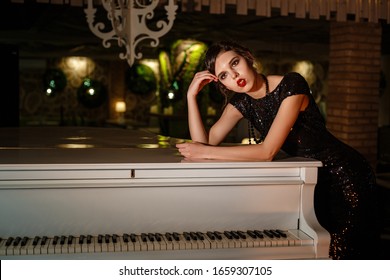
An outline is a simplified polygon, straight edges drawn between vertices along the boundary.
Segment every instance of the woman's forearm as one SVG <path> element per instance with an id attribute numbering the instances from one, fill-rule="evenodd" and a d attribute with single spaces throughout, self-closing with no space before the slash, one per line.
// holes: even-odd
<path id="1" fill-rule="evenodd" d="M 187 98 L 188 104 L 188 120 L 191 139 L 196 142 L 208 144 L 208 135 L 205 129 L 201 116 L 198 104 L 197 103 L 196 96 L 191 96 Z"/>
<path id="2" fill-rule="evenodd" d="M 262 146 L 262 143 L 257 145 L 248 145 L 226 146 L 204 146 L 205 150 L 205 157 L 210 159 L 225 160 L 229 160 L 262 161 L 271 161 L 276 154 L 269 152 L 266 148 Z"/>

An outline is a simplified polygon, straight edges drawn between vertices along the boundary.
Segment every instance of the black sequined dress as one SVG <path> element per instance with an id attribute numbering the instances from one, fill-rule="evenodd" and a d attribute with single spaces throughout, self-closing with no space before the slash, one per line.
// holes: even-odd
<path id="1" fill-rule="evenodd" d="M 331 234 L 330 257 L 334 259 L 377 259 L 376 246 L 379 236 L 378 232 L 375 175 L 370 165 L 361 154 L 336 138 L 327 130 L 324 119 L 317 106 L 305 79 L 299 73 L 287 73 L 278 86 L 264 97 L 256 100 L 245 94 L 235 94 L 229 102 L 234 106 L 250 121 L 260 134 L 262 141 L 267 134 L 282 102 L 287 97 L 298 94 L 306 94 L 309 98 L 309 105 L 299 116 L 282 147 L 283 151 L 293 156 L 300 156 L 319 160 L 323 163 L 323 167 L 319 168 L 317 184 L 315 190 L 314 204 L 317 217 L 321 225 Z"/>

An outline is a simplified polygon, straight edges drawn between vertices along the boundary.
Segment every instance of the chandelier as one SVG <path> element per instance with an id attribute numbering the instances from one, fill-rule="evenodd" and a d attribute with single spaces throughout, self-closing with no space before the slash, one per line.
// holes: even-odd
<path id="1" fill-rule="evenodd" d="M 145 40 L 150 40 L 151 47 L 157 47 L 159 43 L 159 38 L 166 34 L 172 28 L 178 6 L 174 4 L 174 0 L 169 0 L 169 2 L 165 7 L 168 21 L 160 20 L 156 23 L 157 30 L 151 30 L 148 26 L 148 20 L 153 19 L 155 9 L 159 3 L 159 0 L 101 0 L 101 4 L 107 12 L 107 17 L 111 23 L 112 30 L 105 32 L 105 24 L 101 22 L 94 23 L 96 10 L 93 6 L 93 0 L 88 0 L 88 6 L 84 11 L 86 15 L 88 25 L 93 34 L 102 39 L 102 43 L 105 48 L 109 48 L 111 45 L 110 40 L 117 40 L 118 46 L 125 47 L 126 51 L 119 54 L 119 58 L 127 61 L 131 67 L 135 60 L 142 58 L 142 53 L 136 51 L 138 44 Z"/>

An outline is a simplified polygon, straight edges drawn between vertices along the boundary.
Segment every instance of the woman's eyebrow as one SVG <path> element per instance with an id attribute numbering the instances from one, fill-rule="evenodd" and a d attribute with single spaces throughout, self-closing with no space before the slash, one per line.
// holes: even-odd
<path id="1" fill-rule="evenodd" d="M 234 56 L 229 62 L 228 65 L 231 65 L 233 62 L 238 56 Z M 220 75 L 226 72 L 224 71 L 220 72 L 217 76 L 218 77 L 222 76 Z"/>

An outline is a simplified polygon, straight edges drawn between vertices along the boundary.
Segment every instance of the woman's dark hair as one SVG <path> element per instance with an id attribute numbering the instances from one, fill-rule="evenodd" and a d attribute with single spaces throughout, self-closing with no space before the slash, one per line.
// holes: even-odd
<path id="1" fill-rule="evenodd" d="M 215 64 L 217 56 L 222 52 L 233 51 L 244 58 L 249 66 L 254 67 L 254 58 L 251 53 L 249 49 L 233 41 L 221 41 L 211 45 L 208 49 L 205 56 L 205 67 L 210 73 L 215 74 Z M 232 92 L 225 87 L 221 82 L 217 82 L 217 89 L 227 97 Z"/>

